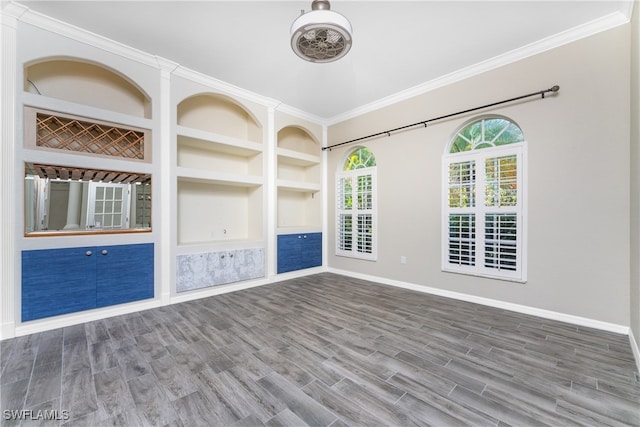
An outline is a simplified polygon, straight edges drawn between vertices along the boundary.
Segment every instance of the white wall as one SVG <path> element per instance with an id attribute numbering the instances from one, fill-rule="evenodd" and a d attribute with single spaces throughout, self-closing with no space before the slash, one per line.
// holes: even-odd
<path id="1" fill-rule="evenodd" d="M 528 142 L 528 283 L 522 284 L 441 272 L 441 213 L 442 153 L 452 133 L 473 115 L 459 117 L 436 124 L 363 142 L 375 152 L 378 168 L 378 261 L 372 262 L 334 256 L 335 238 L 335 195 L 334 174 L 344 157 L 354 146 L 340 147 L 329 152 L 327 182 L 329 206 L 329 267 L 399 281 L 577 316 L 627 327 L 630 321 L 629 296 L 629 172 L 629 24 L 616 28 L 331 126 L 328 132 L 329 145 L 465 109 L 559 85 L 560 93 L 544 100 L 535 99 L 496 108 L 490 111 L 507 116 L 520 125 Z M 407 265 L 400 265 L 400 256 L 407 256 Z"/>

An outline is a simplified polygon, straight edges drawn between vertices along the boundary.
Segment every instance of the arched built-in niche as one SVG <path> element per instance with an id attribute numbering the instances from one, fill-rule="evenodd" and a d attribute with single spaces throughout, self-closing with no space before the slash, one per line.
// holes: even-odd
<path id="1" fill-rule="evenodd" d="M 277 139 L 279 148 L 290 150 L 313 155 L 316 156 L 320 155 L 321 149 L 319 141 L 309 132 L 302 128 L 297 126 L 287 126 L 279 130 Z"/>
<path id="2" fill-rule="evenodd" d="M 223 95 L 208 93 L 201 93 L 182 100 L 177 106 L 176 149 L 177 183 L 177 236 L 179 245 L 202 244 L 218 244 L 225 241 L 257 241 L 263 238 L 264 206 L 264 155 L 263 132 L 259 123 L 250 112 L 234 100 Z"/>
<path id="3" fill-rule="evenodd" d="M 294 227 L 308 227 L 317 228 L 321 226 L 321 198 L 318 194 L 321 189 L 322 174 L 321 163 L 321 145 L 311 133 L 299 126 L 287 126 L 280 129 L 277 134 L 277 171 L 278 203 L 277 222 L 278 228 L 283 229 Z"/>
<path id="4" fill-rule="evenodd" d="M 56 58 L 33 62 L 25 66 L 24 73 L 24 91 L 79 104 L 91 106 L 143 118 L 152 118 L 151 101 L 148 95 L 122 74 L 106 66 L 73 59 L 62 59 Z"/>
<path id="5" fill-rule="evenodd" d="M 200 94 L 189 97 L 177 105 L 177 121 L 178 125 L 254 142 L 262 143 L 263 138 L 261 125 L 250 112 L 231 98 L 217 94 Z"/>

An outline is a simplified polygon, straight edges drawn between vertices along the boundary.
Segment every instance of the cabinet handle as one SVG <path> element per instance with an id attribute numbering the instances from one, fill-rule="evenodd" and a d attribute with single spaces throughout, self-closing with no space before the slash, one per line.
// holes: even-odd
<path id="1" fill-rule="evenodd" d="M 223 253 L 221 256 L 221 259 L 224 259 L 225 257 L 225 256 Z"/>
<path id="2" fill-rule="evenodd" d="M 104 248 L 101 252 L 102 255 L 107 255 L 108 253 L 109 252 L 105 249 Z"/>
<path id="3" fill-rule="evenodd" d="M 307 235 L 304 235 L 303 238 L 306 239 L 307 237 Z"/>
<path id="4" fill-rule="evenodd" d="M 91 256 L 92 255 L 92 251 L 88 250 L 85 252 L 86 257 L 87 256 Z"/>
<path id="5" fill-rule="evenodd" d="M 298 239 L 301 239 L 303 237 L 300 235 L 299 234 Z"/>

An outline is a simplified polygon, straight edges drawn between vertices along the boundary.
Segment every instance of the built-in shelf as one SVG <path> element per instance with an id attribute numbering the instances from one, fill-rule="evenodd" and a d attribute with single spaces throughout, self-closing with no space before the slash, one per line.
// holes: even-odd
<path id="1" fill-rule="evenodd" d="M 25 148 L 68 154 L 78 154 L 91 157 L 98 157 L 131 161 L 139 161 L 151 163 L 151 132 L 147 129 L 131 127 L 111 122 L 48 110 L 25 107 L 24 111 L 25 121 Z"/>
<path id="2" fill-rule="evenodd" d="M 207 243 L 243 240 L 257 240 L 262 239 L 263 210 L 263 187 L 258 185 L 252 186 L 229 185 L 225 183 L 211 182 L 205 180 L 201 181 L 179 178 L 177 188 L 178 244 Z"/>
<path id="3" fill-rule="evenodd" d="M 322 188 L 321 153 L 320 146 L 311 136 L 308 132 L 296 126 L 288 126 L 278 131 L 277 164 L 277 229 L 320 227 L 322 206 L 320 193 Z"/>
<path id="4" fill-rule="evenodd" d="M 287 164 L 300 167 L 307 167 L 317 165 L 321 163 L 321 157 L 318 155 L 310 154 L 299 152 L 292 150 L 278 147 L 277 151 L 278 161 L 279 164 Z"/>
<path id="5" fill-rule="evenodd" d="M 211 144 L 211 151 L 226 152 L 241 156 L 249 157 L 263 151 L 263 145 L 257 142 L 233 137 L 222 134 L 202 130 L 179 125 L 176 128 L 178 136 L 197 141 Z"/>
<path id="6" fill-rule="evenodd" d="M 176 172 L 179 181 L 188 182 L 195 182 L 244 187 L 254 187 L 263 185 L 264 179 L 262 176 L 257 176 L 222 172 L 194 169 L 190 168 L 178 167 Z"/>
<path id="7" fill-rule="evenodd" d="M 108 67 L 79 60 L 42 58 L 25 65 L 23 74 L 24 82 L 20 98 L 24 135 L 19 157 L 24 166 L 22 178 L 24 182 L 24 237 L 101 235 L 116 240 L 117 234 L 142 236 L 151 231 L 152 217 L 152 176 L 159 168 L 154 162 L 152 130 L 154 126 L 149 96 L 130 79 Z M 39 243 L 40 240 L 63 241 L 54 239 L 28 239 L 35 250 L 39 245 L 50 247 L 51 243 Z M 150 233 L 142 239 L 150 243 L 155 237 Z"/>
<path id="8" fill-rule="evenodd" d="M 89 118 L 98 119 L 114 123 L 141 128 L 151 129 L 153 125 L 152 119 L 143 117 L 136 116 L 109 109 L 101 108 L 62 99 L 50 97 L 27 92 L 23 92 L 21 96 L 23 104 L 26 106 L 42 109 Z"/>
<path id="9" fill-rule="evenodd" d="M 302 182 L 290 180 L 283 180 L 279 179 L 277 182 L 278 188 L 280 190 L 295 192 L 312 193 L 318 193 L 321 189 L 321 185 L 318 183 L 312 183 Z"/>
<path id="10" fill-rule="evenodd" d="M 182 253 L 197 248 L 206 251 L 230 248 L 256 242 L 264 242 L 263 228 L 265 199 L 264 194 L 264 147 L 261 141 L 262 131 L 257 122 L 234 101 L 222 96 L 206 95 L 194 95 L 178 105 L 178 122 L 176 128 L 177 229 L 177 242 Z"/>

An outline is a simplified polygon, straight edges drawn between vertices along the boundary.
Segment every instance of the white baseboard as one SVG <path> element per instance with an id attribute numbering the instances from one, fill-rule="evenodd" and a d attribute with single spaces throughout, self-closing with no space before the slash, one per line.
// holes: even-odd
<path id="1" fill-rule="evenodd" d="M 170 304 L 175 304 L 209 297 L 252 288 L 273 283 L 268 279 L 261 278 L 247 281 L 238 282 L 222 285 L 212 286 L 195 290 L 181 292 L 170 298 Z"/>
<path id="2" fill-rule="evenodd" d="M 149 301 L 134 302 L 107 308 L 97 309 L 49 318 L 27 322 L 15 327 L 15 337 L 66 327 L 82 323 L 95 321 L 115 316 L 133 313 L 161 306 L 160 301 L 154 300 Z"/>
<path id="3" fill-rule="evenodd" d="M 536 316 L 547 319 L 560 321 L 577 325 L 625 335 L 630 335 L 629 327 L 625 326 L 567 314 L 513 303 L 451 291 L 426 286 L 375 276 L 348 271 L 330 268 L 326 271 L 333 273 L 360 279 L 416 291 L 450 298 L 517 312 Z"/>
<path id="4" fill-rule="evenodd" d="M 14 337 L 15 326 L 15 322 L 8 322 L 1 325 L 0 326 L 0 340 L 3 340 Z"/>
<path id="5" fill-rule="evenodd" d="M 170 302 L 171 304 L 189 301 L 227 293 L 271 284 L 290 279 L 316 274 L 326 270 L 322 267 L 315 267 L 313 268 L 299 270 L 287 273 L 282 273 L 275 276 L 247 281 L 234 283 L 226 285 L 214 286 L 197 290 L 189 291 L 171 297 Z"/>
<path id="6" fill-rule="evenodd" d="M 174 304 L 242 290 L 275 283 L 286 280 L 316 274 L 327 270 L 323 266 L 276 275 L 277 276 L 255 280 L 239 282 L 227 285 L 215 286 L 172 296 L 168 294 L 162 294 L 162 301 L 158 300 L 135 302 L 123 305 L 81 312 L 33 321 L 17 325 L 13 323 L 0 325 L 0 340 L 8 339 L 21 336 L 103 319 L 110 317 L 137 312 L 170 304 Z"/>
<path id="7" fill-rule="evenodd" d="M 640 348 L 638 347 L 638 343 L 635 339 L 635 337 L 632 330 L 630 328 L 629 333 L 629 338 L 632 351 L 636 362 L 636 366 L 639 373 L 640 373 Z"/>

